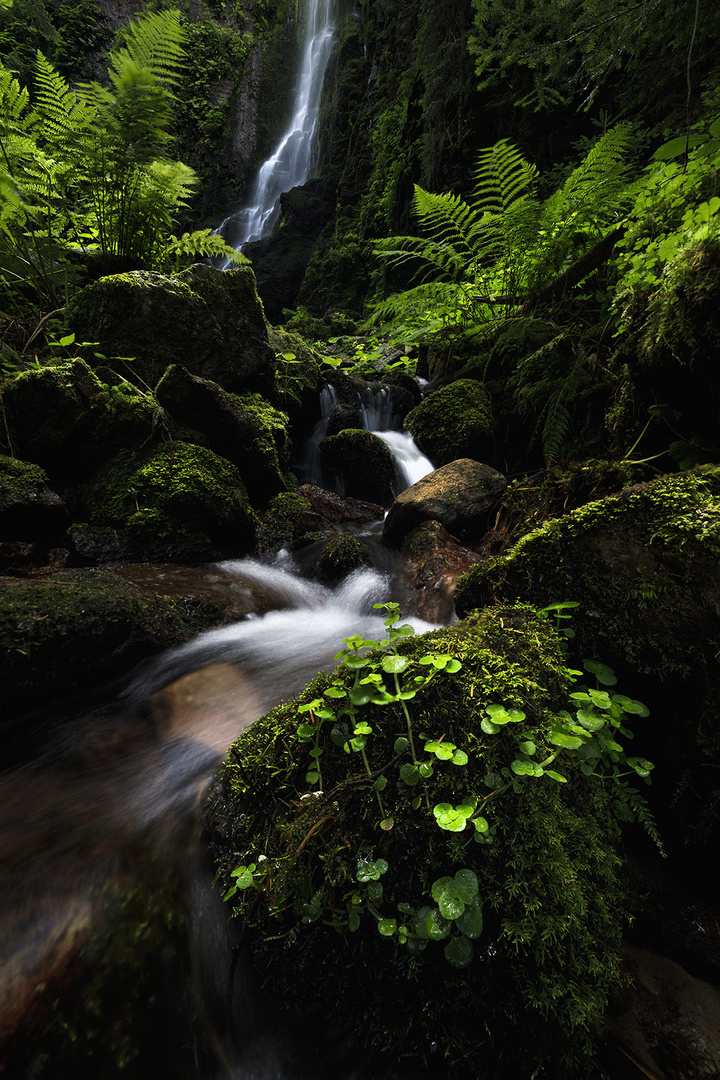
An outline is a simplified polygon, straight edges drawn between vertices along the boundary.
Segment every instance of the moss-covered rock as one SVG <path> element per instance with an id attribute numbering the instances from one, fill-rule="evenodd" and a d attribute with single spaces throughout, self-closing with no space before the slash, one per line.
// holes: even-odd
<path id="1" fill-rule="evenodd" d="M 408 414 L 404 425 L 412 434 L 420 450 L 429 457 L 435 465 L 443 465 L 460 458 L 473 458 L 479 462 L 494 457 L 495 452 L 492 439 L 492 420 L 489 395 L 483 385 L 473 380 L 461 379 L 432 393 Z"/>
<path id="2" fill-rule="evenodd" d="M 272 499 L 263 515 L 258 531 L 258 543 L 261 551 L 269 552 L 294 543 L 307 529 L 316 530 L 325 528 L 325 522 L 317 515 L 312 515 L 310 501 L 298 493 L 284 492 L 277 495 Z"/>
<path id="3" fill-rule="evenodd" d="M 223 272 L 200 263 L 172 277 L 149 271 L 137 271 L 105 277 L 75 295 L 68 307 L 67 319 L 78 340 L 98 341 L 105 356 L 126 358 L 125 374 L 154 389 L 169 363 L 179 363 L 192 373 L 219 383 L 224 389 L 234 392 L 252 391 L 272 395 L 274 383 L 274 356 L 268 342 L 267 328 L 251 268 L 246 266 Z"/>
<path id="4" fill-rule="evenodd" d="M 150 438 L 160 417 L 159 404 L 150 396 L 122 379 L 112 386 L 101 381 L 82 359 L 76 358 L 56 364 L 28 369 L 7 381 L 3 389 L 6 421 L 13 445 L 23 458 L 41 465 L 53 479 L 74 479 L 85 476 L 122 449 L 138 446 Z"/>
<path id="5" fill-rule="evenodd" d="M 598 659 L 623 672 L 645 677 L 643 694 L 657 698 L 656 743 L 647 751 L 651 757 L 661 751 L 670 766 L 665 775 L 667 784 L 676 784 L 679 771 L 687 770 L 681 785 L 685 795 L 675 807 L 685 825 L 696 827 L 714 812 L 709 771 L 701 762 L 715 761 L 720 750 L 720 671 L 716 660 L 720 649 L 720 470 L 710 468 L 666 476 L 590 503 L 523 536 L 506 555 L 477 564 L 457 582 L 456 609 L 461 616 L 499 600 L 518 599 L 542 606 L 568 600 L 581 604 L 574 620 L 573 655 Z"/>
<path id="6" fill-rule="evenodd" d="M 329 540 L 318 558 L 315 569 L 316 576 L 322 581 L 335 584 L 355 570 L 369 564 L 369 560 L 360 543 L 356 537 L 347 534 L 336 536 Z"/>
<path id="7" fill-rule="evenodd" d="M 160 596 L 155 589 L 141 587 L 109 571 L 74 570 L 57 572 L 39 581 L 23 581 L 4 577 L 0 586 L 0 682 L 3 688 L 3 713 L 4 717 L 32 710 L 77 693 L 88 692 L 125 673 L 145 657 L 183 641 L 218 618 L 220 605 L 205 597 L 198 601 Z"/>
<path id="8" fill-rule="evenodd" d="M 423 690 L 406 696 L 418 759 L 427 764 L 423 781 L 411 759 L 401 703 L 361 704 L 368 696 L 356 692 L 356 719 L 342 718 L 342 694 L 323 695 L 331 680 L 320 675 L 296 701 L 281 705 L 246 731 L 232 748 L 211 793 L 204 824 L 224 888 L 238 884 L 232 901 L 265 984 L 284 1001 L 320 1002 L 324 1015 L 353 1030 L 372 1059 L 385 1055 L 409 1077 L 498 1076 L 522 1080 L 544 1068 L 556 1080 L 589 1075 L 589 1026 L 601 1016 L 610 987 L 618 981 L 621 934 L 629 903 L 618 867 L 618 824 L 612 808 L 618 794 L 571 762 L 553 762 L 568 782 L 509 769 L 518 754 L 554 757 L 553 726 L 572 689 L 551 624 L 521 608 L 504 607 L 462 625 L 405 642 L 386 670 L 400 671 L 403 688 L 428 671 L 422 660 L 434 652 L 461 662 L 460 671 L 438 673 Z M 472 881 L 475 874 L 480 898 L 465 926 L 452 924 L 466 905 L 442 918 L 432 886 L 443 879 Z M 363 722 L 371 787 L 359 753 L 342 752 L 342 725 Z M 319 697 L 338 714 L 338 726 L 324 722 L 315 741 L 309 713 L 298 711 Z M 438 828 L 441 816 L 459 805 L 483 818 L 477 831 L 463 820 Z M 516 721 L 497 727 L 487 724 L 487 706 L 517 707 Z M 356 684 L 356 674 L 346 668 L 334 677 L 348 690 Z"/>
<path id="9" fill-rule="evenodd" d="M 160 404 L 174 419 L 201 433 L 212 450 L 237 466 L 252 503 L 257 506 L 265 506 L 273 496 L 288 486 L 283 474 L 289 466 L 290 442 L 287 430 L 288 418 L 257 395 L 230 395 L 217 384 L 193 375 L 177 365 L 170 365 L 157 387 L 156 395 Z"/>
<path id="10" fill-rule="evenodd" d="M 356 498 L 386 505 L 392 501 L 397 484 L 393 457 L 386 444 L 369 430 L 349 428 L 325 439 L 320 444 L 322 463 L 337 473 L 346 484 L 348 494 Z"/>
<path id="11" fill-rule="evenodd" d="M 40 467 L 0 454 L 0 540 L 48 540 L 62 535 L 69 521 L 67 510 L 59 496 L 49 488 L 47 476 Z"/>
<path id="12" fill-rule="evenodd" d="M 84 491 L 84 505 L 90 525 L 114 528 L 133 558 L 175 559 L 193 561 L 247 553 L 254 549 L 257 518 L 248 501 L 240 475 L 235 466 L 206 448 L 181 442 L 167 442 L 141 456 L 122 455 L 114 459 L 89 482 Z"/>

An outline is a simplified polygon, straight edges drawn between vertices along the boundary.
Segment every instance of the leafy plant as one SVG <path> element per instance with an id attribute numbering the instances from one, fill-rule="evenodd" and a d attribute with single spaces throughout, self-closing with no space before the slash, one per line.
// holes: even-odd
<path id="1" fill-rule="evenodd" d="M 67 261 L 61 262 L 71 247 L 97 252 L 105 266 L 164 266 L 173 260 L 219 253 L 220 242 L 205 230 L 178 238 L 172 236 L 174 211 L 185 205 L 197 181 L 193 170 L 168 156 L 175 86 L 182 71 L 184 31 L 177 10 L 145 14 L 129 25 L 124 44 L 110 53 L 109 86 L 91 82 L 72 88 L 40 52 L 36 64 L 36 92 L 32 108 L 28 93 L 6 68 L 0 68 L 0 183 L 8 196 L 0 213 L 0 230 L 15 278 L 28 277 L 39 292 L 57 306 L 70 281 Z M 232 248 L 220 253 L 240 262 Z"/>
<path id="2" fill-rule="evenodd" d="M 537 171 L 506 139 L 480 152 L 475 174 L 475 187 L 469 202 L 449 193 L 433 195 L 416 185 L 413 209 L 428 237 L 396 236 L 376 241 L 375 251 L 394 266 L 415 268 L 420 283 L 375 305 L 374 321 L 393 318 L 420 333 L 459 323 L 466 327 L 497 323 L 522 302 L 527 302 L 566 266 L 571 257 L 592 244 L 617 217 L 626 181 L 624 159 L 631 137 L 630 126 L 622 123 L 604 134 L 563 184 L 550 198 L 540 202 L 536 194 Z"/>

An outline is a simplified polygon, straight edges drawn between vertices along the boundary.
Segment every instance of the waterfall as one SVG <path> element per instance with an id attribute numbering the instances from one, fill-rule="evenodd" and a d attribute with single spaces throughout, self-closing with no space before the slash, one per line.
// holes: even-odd
<path id="1" fill-rule="evenodd" d="M 247 242 L 259 240 L 273 228 L 279 208 L 277 202 L 281 194 L 305 183 L 315 163 L 315 137 L 323 80 L 334 36 L 331 6 L 333 0 L 307 0 L 306 24 L 299 80 L 296 87 L 292 117 L 273 154 L 263 163 L 254 182 L 248 206 L 225 219 L 218 231 L 230 245 L 240 250 Z"/>
<path id="2" fill-rule="evenodd" d="M 358 391 L 358 403 L 364 427 L 384 441 L 393 455 L 397 479 L 396 494 L 406 489 L 434 470 L 433 464 L 417 447 L 411 433 L 399 431 L 400 417 L 394 408 L 391 386 L 374 387 L 369 385 Z M 338 404 L 338 394 L 331 385 L 323 389 L 320 396 L 321 418 L 316 424 L 306 444 L 303 459 L 299 464 L 302 481 L 328 487 L 338 488 L 338 478 L 326 474 L 322 466 L 320 444 L 327 435 L 331 413 Z M 337 494 L 344 495 L 345 491 L 337 490 Z"/>

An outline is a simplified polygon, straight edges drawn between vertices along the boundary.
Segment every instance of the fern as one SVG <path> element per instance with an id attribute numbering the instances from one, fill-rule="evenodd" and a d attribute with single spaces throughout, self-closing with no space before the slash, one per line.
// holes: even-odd
<path id="1" fill-rule="evenodd" d="M 630 126 L 622 124 L 603 135 L 557 193 L 541 204 L 536 195 L 537 171 L 507 139 L 480 151 L 474 176 L 475 185 L 469 202 L 449 193 L 435 195 L 416 186 L 412 207 L 426 237 L 392 236 L 375 242 L 375 252 L 392 266 L 415 266 L 416 276 L 413 288 L 374 305 L 373 321 L 377 323 L 391 314 L 402 322 L 417 316 L 419 282 L 441 284 L 433 300 L 443 309 L 428 311 L 427 326 L 457 320 L 468 326 L 495 324 L 559 273 L 568 262 L 582 236 L 585 247 L 600 237 L 608 222 L 615 220 L 626 182 L 624 159 L 631 137 Z"/>
<path id="2" fill-rule="evenodd" d="M 186 232 L 179 238 L 172 236 L 162 251 L 163 268 L 179 270 L 182 264 L 204 258 L 218 258 L 235 265 L 249 265 L 250 260 L 239 251 L 227 244 L 221 235 L 208 229 Z"/>

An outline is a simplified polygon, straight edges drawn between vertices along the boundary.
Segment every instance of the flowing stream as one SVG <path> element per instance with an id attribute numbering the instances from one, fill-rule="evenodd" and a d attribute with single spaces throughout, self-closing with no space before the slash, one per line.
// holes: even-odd
<path id="1" fill-rule="evenodd" d="M 324 75 L 334 38 L 332 0 L 307 0 L 306 22 L 299 78 L 295 90 L 293 113 L 286 130 L 273 153 L 262 165 L 255 179 L 247 206 L 227 218 L 218 230 L 227 242 L 237 250 L 249 242 L 259 240 L 270 232 L 278 214 L 278 199 L 281 194 L 305 183 L 311 174 L 315 162 L 317 122 Z"/>
<path id="2" fill-rule="evenodd" d="M 129 1075 L 135 1080 L 154 1080 L 164 1074 L 206 1080 L 303 1080 L 312 1076 L 343 1080 L 369 1076 L 353 1061 L 345 1038 L 313 1018 L 311 1042 L 302 1002 L 296 1014 L 283 1014 L 256 990 L 243 958 L 238 964 L 225 906 L 211 884 L 212 872 L 197 842 L 198 809 L 204 791 L 227 748 L 245 726 L 275 704 L 297 693 L 320 668 L 331 668 L 344 637 L 356 632 L 379 639 L 385 628 L 373 604 L 391 598 L 392 576 L 382 568 L 359 570 L 334 589 L 303 579 L 287 555 L 270 564 L 248 559 L 225 562 L 217 568 L 235 582 L 259 587 L 274 611 L 205 633 L 135 671 L 118 699 L 78 716 L 56 716 L 43 732 L 44 750 L 33 760 L 0 775 L 0 915 L 0 1071 L 6 1075 L 100 1080 Z M 164 941 L 163 909 L 169 880 L 184 912 L 185 929 Z M 138 987 L 150 972 L 153 980 L 145 1001 Z M 133 1062 L 129 1073 L 123 1070 L 123 1053 Z M 99 1027 L 98 1046 L 87 1033 Z M 417 631 L 430 628 L 416 619 Z"/>

